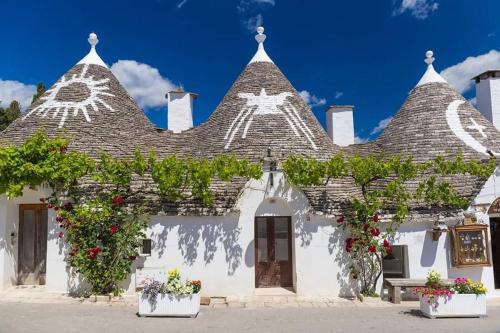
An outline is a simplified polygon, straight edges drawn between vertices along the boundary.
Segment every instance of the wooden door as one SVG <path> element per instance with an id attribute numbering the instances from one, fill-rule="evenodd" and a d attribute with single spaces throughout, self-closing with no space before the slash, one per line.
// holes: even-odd
<path id="1" fill-rule="evenodd" d="M 255 281 L 256 287 L 292 287 L 293 283 L 292 267 L 291 228 L 291 217 L 257 217 L 255 220 Z"/>
<path id="2" fill-rule="evenodd" d="M 45 284 L 46 263 L 47 243 L 47 209 L 45 205 L 20 205 L 19 218 L 19 233 L 18 256 L 18 284 Z"/>
<path id="3" fill-rule="evenodd" d="M 495 288 L 500 288 L 500 218 L 496 217 L 492 217 L 490 220 L 491 241 L 492 257 L 493 268 L 494 272 Z"/>

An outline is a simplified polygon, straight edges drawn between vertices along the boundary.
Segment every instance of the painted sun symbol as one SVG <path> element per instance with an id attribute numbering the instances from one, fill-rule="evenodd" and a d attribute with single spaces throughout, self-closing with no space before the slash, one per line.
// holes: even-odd
<path id="1" fill-rule="evenodd" d="M 47 90 L 46 95 L 41 98 L 44 102 L 31 110 L 23 118 L 23 120 L 34 114 L 40 117 L 52 117 L 53 119 L 60 118 L 58 127 L 63 128 L 68 116 L 72 111 L 73 117 L 78 116 L 80 110 L 88 123 L 92 122 L 88 111 L 91 109 L 95 112 L 99 112 L 98 103 L 110 111 L 114 111 L 112 107 L 105 102 L 101 97 L 106 96 L 114 97 L 112 93 L 106 92 L 110 89 L 106 84 L 110 79 L 94 80 L 93 76 L 85 77 L 86 76 L 89 65 L 84 65 L 82 71 L 79 75 L 75 74 L 68 80 L 64 75 L 51 89 Z"/>

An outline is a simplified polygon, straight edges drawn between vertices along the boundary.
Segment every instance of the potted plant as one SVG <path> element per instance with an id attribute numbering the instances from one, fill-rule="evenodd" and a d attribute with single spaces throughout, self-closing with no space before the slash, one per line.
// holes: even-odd
<path id="1" fill-rule="evenodd" d="M 452 285 L 446 285 L 441 278 L 440 274 L 432 270 L 428 275 L 425 287 L 415 289 L 420 299 L 420 310 L 425 316 L 430 318 L 443 317 L 477 317 L 486 316 L 486 289 L 481 282 L 474 282 L 468 278 L 457 278 Z"/>
<path id="2" fill-rule="evenodd" d="M 167 316 L 190 317 L 196 317 L 200 310 L 200 298 L 201 282 L 188 280 L 185 282 L 181 281 L 181 276 L 178 268 L 168 271 L 168 281 L 165 283 L 152 279 L 146 279 L 143 291 L 139 293 L 139 316 Z"/>

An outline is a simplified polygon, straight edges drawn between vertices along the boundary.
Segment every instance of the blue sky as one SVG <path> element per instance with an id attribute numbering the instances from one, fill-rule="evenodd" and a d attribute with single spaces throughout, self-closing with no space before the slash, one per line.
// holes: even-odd
<path id="1" fill-rule="evenodd" d="M 266 50 L 299 92 L 303 91 L 320 122 L 325 123 L 325 109 L 328 104 L 355 104 L 355 129 L 360 141 L 375 138 L 391 116 L 395 114 L 425 70 L 424 52 L 432 48 L 436 59 L 434 66 L 465 96 L 472 99 L 476 93 L 468 79 L 484 69 L 500 66 L 500 19 L 500 0 L 379 0 L 375 1 L 265 0 L 174 0 L 67 1 L 1 0 L 0 37 L 3 43 L 0 59 L 0 98 L 4 106 L 10 98 L 27 100 L 37 82 L 42 81 L 50 86 L 88 52 L 87 35 L 96 31 L 100 40 L 97 50 L 151 119 L 162 128 L 166 125 L 166 90 L 179 84 L 200 95 L 195 104 L 195 124 L 201 123 L 211 114 L 231 85 L 256 51 L 254 27 L 262 22 L 267 31 Z"/>

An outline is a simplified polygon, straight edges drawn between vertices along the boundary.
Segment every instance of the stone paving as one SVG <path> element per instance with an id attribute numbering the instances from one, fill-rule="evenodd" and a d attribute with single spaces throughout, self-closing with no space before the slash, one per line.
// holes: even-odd
<path id="1" fill-rule="evenodd" d="M 91 332 L 118 333 L 189 332 L 193 333 L 254 332 L 262 333 L 273 332 L 299 333 L 320 332 L 340 332 L 344 333 L 355 332 L 439 333 L 443 332 L 464 333 L 500 333 L 500 302 L 488 304 L 488 318 L 460 319 L 426 319 L 420 314 L 417 302 L 404 302 L 399 305 L 384 303 L 371 307 L 353 302 L 352 307 L 339 303 L 335 306 L 322 308 L 292 307 L 271 308 L 267 307 L 245 308 L 233 308 L 229 306 L 222 308 L 204 306 L 196 319 L 186 318 L 158 318 L 138 317 L 136 307 L 126 303 L 65 303 L 39 304 L 26 302 L 8 301 L 0 298 L 0 332 L 26 333 L 31 332 L 42 333 Z"/>
<path id="2" fill-rule="evenodd" d="M 318 297 L 314 298 L 306 297 L 298 297 L 294 295 L 256 295 L 258 296 L 235 297 L 212 298 L 209 307 L 214 308 L 248 308 L 252 309 L 259 308 L 316 308 L 339 307 L 391 307 L 393 304 L 374 298 L 367 298 L 362 302 L 356 299 L 349 299 L 337 297 Z M 31 303 L 54 303 L 73 304 L 95 302 L 95 299 L 89 298 L 70 297 L 65 294 L 59 293 L 47 292 L 43 286 L 19 286 L 0 292 L 0 301 L 8 302 Z M 132 306 L 137 306 L 137 295 L 125 295 L 118 298 L 112 298 L 109 303 L 105 298 L 98 299 L 98 303 L 108 304 L 121 303 Z"/>

